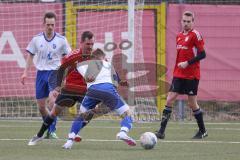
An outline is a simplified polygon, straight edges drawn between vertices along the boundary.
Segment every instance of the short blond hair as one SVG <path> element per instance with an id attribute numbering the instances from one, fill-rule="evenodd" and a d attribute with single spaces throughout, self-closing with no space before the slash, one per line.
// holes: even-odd
<path id="1" fill-rule="evenodd" d="M 194 13 L 190 11 L 186 11 L 182 14 L 189 17 L 192 17 L 193 22 L 194 20 Z"/>
<path id="2" fill-rule="evenodd" d="M 106 56 L 105 53 L 100 49 L 98 48 L 92 52 L 92 56 L 95 57 L 105 57 Z"/>

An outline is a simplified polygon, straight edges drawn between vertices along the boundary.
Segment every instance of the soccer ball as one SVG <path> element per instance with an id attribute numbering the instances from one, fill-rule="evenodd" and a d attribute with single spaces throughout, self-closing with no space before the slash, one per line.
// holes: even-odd
<path id="1" fill-rule="evenodd" d="M 146 132 L 144 133 L 140 136 L 140 138 L 141 146 L 145 149 L 151 149 L 155 147 L 153 146 L 155 146 L 157 142 L 157 138 L 155 134 L 151 132 Z"/>

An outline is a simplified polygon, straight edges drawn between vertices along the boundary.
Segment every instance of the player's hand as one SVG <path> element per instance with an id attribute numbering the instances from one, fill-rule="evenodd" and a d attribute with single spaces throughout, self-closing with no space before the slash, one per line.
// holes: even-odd
<path id="1" fill-rule="evenodd" d="M 56 98 L 60 92 L 61 88 L 60 87 L 56 87 L 53 91 L 50 92 L 51 95 Z"/>
<path id="2" fill-rule="evenodd" d="M 186 62 L 182 62 L 178 63 L 178 67 L 184 69 L 189 65 L 188 62 L 189 61 L 184 61 Z"/>
<path id="3" fill-rule="evenodd" d="M 54 89 L 51 93 L 50 91 L 49 97 L 57 98 L 56 97 L 58 96 L 59 92 L 55 90 Z"/>
<path id="4" fill-rule="evenodd" d="M 119 85 L 128 87 L 129 85 L 128 81 L 124 80 L 121 80 L 119 83 Z"/>
<path id="5" fill-rule="evenodd" d="M 88 82 L 92 82 L 96 79 L 95 78 L 94 76 L 87 76 L 86 78 L 85 76 L 85 81 Z"/>
<path id="6" fill-rule="evenodd" d="M 23 86 L 25 83 L 25 79 L 27 78 L 27 74 L 24 72 L 21 77 L 21 82 Z"/>

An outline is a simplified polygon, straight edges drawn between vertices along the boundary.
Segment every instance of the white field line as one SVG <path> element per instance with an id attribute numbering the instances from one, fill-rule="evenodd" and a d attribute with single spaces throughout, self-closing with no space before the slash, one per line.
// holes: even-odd
<path id="1" fill-rule="evenodd" d="M 197 141 L 169 141 L 163 140 L 165 141 L 160 141 L 161 144 L 162 142 L 165 143 L 198 143 L 209 144 L 207 143 L 216 144 L 240 144 L 240 142 L 238 141 L 234 142 L 236 141 L 205 141 L 201 140 Z"/>
<path id="2" fill-rule="evenodd" d="M 3 122 L 9 122 L 24 123 L 38 123 L 42 121 L 40 120 L 13 120 L 9 119 L 5 120 L 6 119 L 0 119 L 0 123 Z M 206 125 L 240 125 L 240 122 L 205 122 Z M 196 125 L 196 122 L 180 122 L 182 121 L 176 122 L 170 122 L 172 121 L 168 122 L 172 124 L 187 125 Z M 103 122 L 113 121 L 118 122 L 118 120 L 91 120 L 94 122 L 100 122 L 98 123 L 102 122 L 105 123 Z M 161 122 L 146 122 L 147 123 L 159 124 Z M 63 121 L 61 120 L 58 122 L 63 123 L 70 122 L 68 121 Z M 137 122 L 135 123 L 140 124 L 145 124 L 145 122 Z"/>
<path id="3" fill-rule="evenodd" d="M 0 125 L 0 128 L 38 128 L 41 126 L 39 125 L 23 126 L 9 125 Z M 87 126 L 87 128 L 104 129 L 119 129 L 119 128 L 117 125 L 116 127 L 112 126 Z M 234 131 L 240 131 L 240 128 L 223 128 L 217 127 L 219 128 L 210 128 L 207 130 L 217 130 Z M 132 128 L 137 129 L 151 129 L 155 130 L 154 129 L 153 127 L 141 127 L 135 126 Z M 182 130 L 183 128 L 177 127 L 168 127 L 168 129 L 173 130 Z M 60 126 L 56 126 L 59 128 L 70 128 L 71 125 L 58 125 Z M 190 128 L 184 128 L 185 129 L 193 129 L 192 127 Z"/>
<path id="4" fill-rule="evenodd" d="M 173 141 L 169 140 L 159 140 L 158 143 L 193 143 L 210 144 L 240 144 L 240 141 L 207 141 L 203 140 L 189 141 L 181 141 L 171 140 Z M 116 140 L 100 139 L 83 139 L 83 141 L 90 142 L 118 142 L 121 140 Z M 30 139 L 6 139 L 8 138 L 4 139 L 5 138 L 1 139 L 0 140 L 1 141 L 27 141 Z M 58 141 L 64 141 L 67 139 L 58 139 Z M 42 140 L 45 141 L 51 141 L 49 140 Z M 139 141 L 138 139 L 137 141 Z"/>
<path id="5" fill-rule="evenodd" d="M 40 128 L 40 125 L 24 126 L 8 125 L 0 125 L 0 129 L 1 127 L 4 128 Z M 102 129 L 118 129 L 121 127 L 119 126 L 120 127 L 115 126 L 117 127 L 111 126 L 87 126 L 87 128 L 91 128 Z M 71 126 L 71 124 L 67 125 L 60 125 L 56 127 L 58 128 L 70 128 Z M 138 126 L 134 127 L 135 128 L 142 129 L 140 128 L 144 129 L 153 128 L 151 127 L 136 127 Z"/>

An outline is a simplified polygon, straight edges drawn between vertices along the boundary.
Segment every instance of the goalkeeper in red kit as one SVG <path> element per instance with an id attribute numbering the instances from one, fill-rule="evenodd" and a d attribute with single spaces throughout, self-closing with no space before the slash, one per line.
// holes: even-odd
<path id="1" fill-rule="evenodd" d="M 163 109 L 161 124 L 160 128 L 156 135 L 158 138 L 163 139 L 165 138 L 165 131 L 167 123 L 170 118 L 173 104 L 179 94 L 186 94 L 188 97 L 188 104 L 191 109 L 196 120 L 198 125 L 199 130 L 193 137 L 193 139 L 201 139 L 208 136 L 204 123 L 203 118 L 203 113 L 197 102 L 197 95 L 198 87 L 200 76 L 200 60 L 205 59 L 206 55 L 204 48 L 204 42 L 200 33 L 193 28 L 194 18 L 194 14 L 189 11 L 183 12 L 181 24 L 182 22 L 183 31 L 178 34 L 176 38 L 177 55 L 176 62 L 173 74 L 173 78 L 172 83 L 167 97 L 167 101 L 164 111 Z"/>
<path id="2" fill-rule="evenodd" d="M 36 136 L 35 136 L 29 141 L 28 145 L 36 145 L 37 142 L 41 140 L 44 133 L 48 128 L 51 124 L 56 116 L 60 114 L 64 106 L 65 107 L 69 107 L 73 106 L 76 102 L 80 102 L 81 103 L 85 94 L 87 90 L 86 84 L 84 78 L 78 72 L 76 68 L 76 64 L 83 61 L 91 59 L 90 58 L 91 54 L 94 43 L 94 37 L 93 33 L 89 31 L 86 31 L 82 33 L 81 38 L 81 48 L 71 52 L 72 53 L 68 55 L 63 58 L 62 63 L 59 69 L 58 70 L 57 75 L 53 75 L 58 77 L 57 78 L 57 82 L 50 82 L 50 84 L 52 83 L 57 86 L 53 87 L 56 89 L 52 92 L 57 96 L 54 107 L 53 108 L 50 113 L 44 121 L 41 128 Z M 62 81 L 64 76 L 64 72 L 67 68 L 68 69 L 65 81 L 66 82 L 62 82 Z M 81 138 L 79 137 L 73 137 L 76 138 L 80 138 L 78 139 L 80 142 Z M 62 86 L 62 83 L 64 83 L 63 88 L 59 87 Z M 86 122 L 84 125 L 87 125 L 87 120 Z"/>

